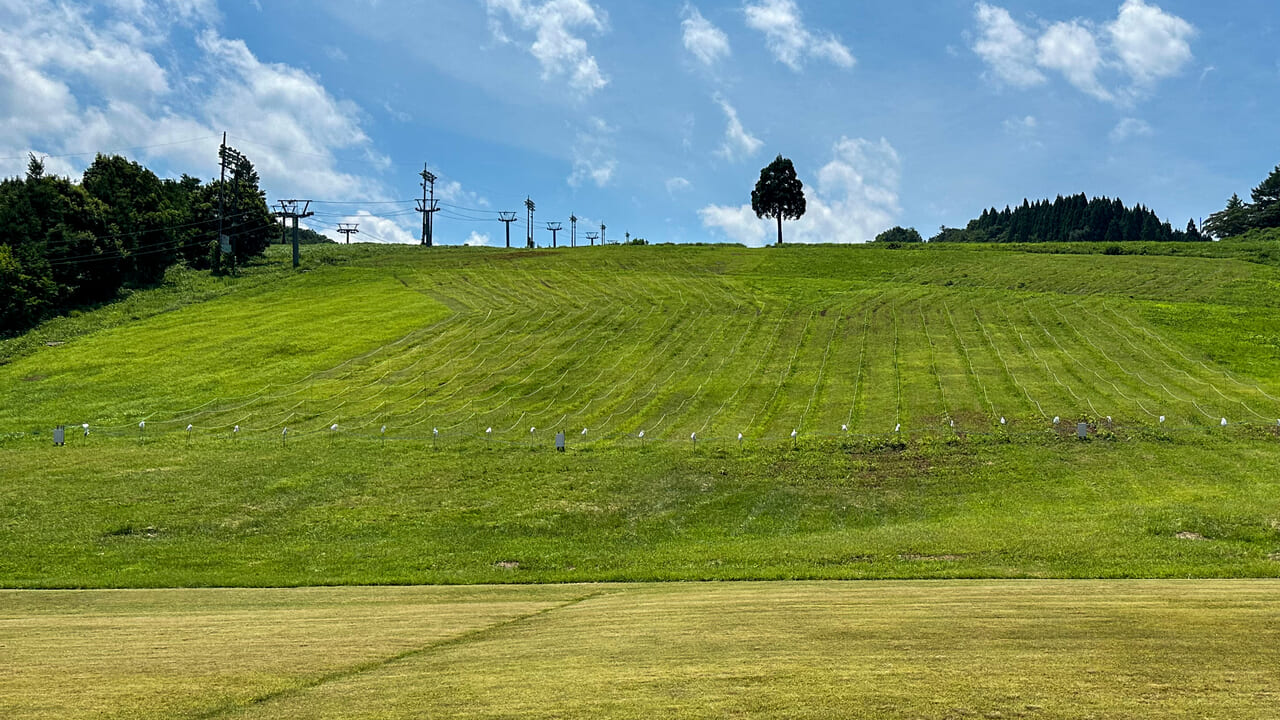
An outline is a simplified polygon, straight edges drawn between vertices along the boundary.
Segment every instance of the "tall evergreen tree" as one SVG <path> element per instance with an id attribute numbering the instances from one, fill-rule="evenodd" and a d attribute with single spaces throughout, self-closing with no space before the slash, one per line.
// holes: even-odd
<path id="1" fill-rule="evenodd" d="M 753 210 L 758 218 L 768 217 L 777 219 L 777 244 L 781 245 L 783 241 L 782 223 L 784 219 L 797 220 L 805 214 L 807 208 L 802 183 L 798 178 L 791 160 L 778 155 L 772 163 L 761 170 L 760 178 L 751 196 Z"/>

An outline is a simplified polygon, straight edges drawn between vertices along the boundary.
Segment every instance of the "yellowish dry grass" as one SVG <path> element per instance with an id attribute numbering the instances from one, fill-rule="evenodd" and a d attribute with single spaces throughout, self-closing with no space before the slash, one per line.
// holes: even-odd
<path id="1" fill-rule="evenodd" d="M 6 717 L 405 718 L 432 717 L 789 717 L 1273 718 L 1280 703 L 1280 583 L 1271 581 L 973 581 L 882 583 L 742 583 L 383 589 L 18 592 L 0 593 L 0 641 L 7 659 L 0 673 L 0 713 Z"/>

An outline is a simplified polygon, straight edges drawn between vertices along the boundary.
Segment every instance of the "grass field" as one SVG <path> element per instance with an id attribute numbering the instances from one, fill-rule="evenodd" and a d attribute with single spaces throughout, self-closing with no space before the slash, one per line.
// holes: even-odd
<path id="1" fill-rule="evenodd" d="M 940 583 L 735 583 L 641 585 L 54 592 L 0 592 L 0 641 L 7 661 L 0 668 L 0 715 L 10 718 L 259 718 L 578 717 L 1173 718 L 1270 719 L 1280 701 L 1280 618 L 1275 581 L 1128 582 L 980 581 Z"/>
<path id="2" fill-rule="evenodd" d="M 1041 254 L 964 250 L 901 251 L 815 247 L 752 251 L 737 248 L 651 247 L 525 252 L 368 248 L 332 249 L 308 272 L 267 282 L 29 352 L 0 367 L 0 431 L 47 434 L 54 424 L 89 424 L 96 432 L 136 434 L 139 421 L 152 433 L 194 433 L 297 434 L 328 431 L 397 438 L 483 439 L 519 445 L 563 431 L 578 441 L 615 443 L 644 433 L 649 441 L 704 439 L 766 441 L 841 435 L 930 434 L 1044 431 L 1057 419 L 1108 426 L 1217 427 L 1224 418 L 1231 424 L 1276 426 L 1280 415 L 1280 331 L 1275 320 L 1280 271 L 1235 259 Z"/>
<path id="3" fill-rule="evenodd" d="M 272 256 L 237 282 L 180 275 L 187 292 L 163 288 L 41 329 L 34 337 L 6 344 L 0 374 L 0 540 L 0 586 L 28 588 L 977 577 L 1269 577 L 1280 575 L 1280 440 L 1271 416 L 1280 414 L 1279 271 L 1268 265 L 1228 258 L 1032 254 L 990 249 L 615 247 L 555 252 L 353 247 L 316 249 L 301 274 Z M 91 423 L 88 438 L 73 427 L 67 447 L 51 447 L 52 425 Z M 557 430 L 568 433 L 568 454 L 550 448 Z M 1077 419 L 1089 423 L 1089 443 L 1073 439 Z"/>

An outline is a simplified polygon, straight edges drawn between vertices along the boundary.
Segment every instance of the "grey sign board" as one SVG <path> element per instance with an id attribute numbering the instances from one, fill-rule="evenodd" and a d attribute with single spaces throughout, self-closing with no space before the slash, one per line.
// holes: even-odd
<path id="1" fill-rule="evenodd" d="M 566 442 L 565 433 L 561 432 L 556 435 L 556 447 L 559 452 L 565 452 L 566 448 Z"/>
<path id="2" fill-rule="evenodd" d="M 53 433 L 54 445 L 61 446 L 65 445 L 65 426 L 59 426 L 54 429 Z"/>

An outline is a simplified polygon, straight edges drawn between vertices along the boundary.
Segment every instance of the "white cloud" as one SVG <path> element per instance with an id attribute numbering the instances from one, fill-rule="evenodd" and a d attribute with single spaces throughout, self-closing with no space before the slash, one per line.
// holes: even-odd
<path id="1" fill-rule="evenodd" d="M 892 225 L 900 212 L 898 193 L 901 179 L 901 161 L 896 151 L 886 139 L 876 141 L 843 137 L 833 145 L 831 160 L 818 171 L 816 185 L 806 186 L 807 212 L 800 220 L 784 224 L 784 241 L 799 243 L 859 243 L 873 240 L 875 235 Z M 750 245 L 759 245 L 772 239 L 775 226 L 773 221 L 757 219 L 749 204 L 738 206 L 708 206 L 699 211 L 704 227 L 717 229 L 735 241 Z"/>
<path id="2" fill-rule="evenodd" d="M 766 45 L 778 61 L 797 71 L 801 69 L 804 59 L 811 58 L 825 60 L 843 68 L 851 68 L 856 61 L 850 50 L 832 33 L 814 33 L 805 27 L 800 11 L 794 0 L 758 0 L 745 5 L 744 10 L 748 26 L 766 35 Z"/>
<path id="3" fill-rule="evenodd" d="M 1048 80 L 1042 70 L 1055 70 L 1078 89 L 1100 100 L 1126 104 L 1150 92 L 1157 81 L 1178 74 L 1193 58 L 1190 42 L 1197 32 L 1190 23 L 1142 0 L 1124 0 L 1116 19 L 1105 24 L 1080 19 L 1043 25 L 1039 34 L 1015 21 L 1006 9 L 983 2 L 975 4 L 975 13 L 981 36 L 973 45 L 973 51 L 982 58 L 996 79 L 1013 87 L 1027 88 L 1042 84 Z"/>
<path id="4" fill-rule="evenodd" d="M 669 195 L 674 195 L 680 192 L 688 191 L 692 186 L 691 182 L 685 178 L 681 177 L 672 177 L 666 181 L 665 186 Z"/>
<path id="5" fill-rule="evenodd" d="M 1121 143 L 1132 138 L 1151 136 L 1154 132 L 1153 128 L 1145 121 L 1135 118 L 1129 117 L 1121 120 L 1111 132 L 1109 135 L 1110 140 L 1115 143 Z"/>
<path id="6" fill-rule="evenodd" d="M 612 181 L 618 163 L 613 153 L 614 149 L 613 137 L 617 130 L 598 117 L 590 117 L 587 127 L 578 132 L 573 149 L 573 170 L 568 180 L 569 185 L 576 188 L 589 181 L 600 187 L 604 187 Z"/>
<path id="7" fill-rule="evenodd" d="M 1167 13 L 1157 6 L 1148 5 L 1141 0 L 1125 0 L 1118 17 L 1107 29 L 1119 58 L 1136 83 L 1141 86 L 1149 85 L 1160 79 L 1176 75 L 1193 58 L 1189 40 L 1196 35 L 1195 27 L 1181 18 Z"/>
<path id="8" fill-rule="evenodd" d="M 764 244 L 770 224 L 758 218 L 749 205 L 731 206 L 708 205 L 700 210 L 699 214 L 705 227 L 719 229 L 733 241 L 750 246 L 759 246 Z"/>
<path id="9" fill-rule="evenodd" d="M 422 238 L 411 233 L 394 219 L 372 215 L 367 211 L 362 210 L 353 215 L 349 215 L 338 222 L 346 224 L 358 224 L 359 235 L 355 237 L 367 242 L 390 244 L 418 244 Z M 338 242 L 342 242 L 346 239 L 335 230 L 331 229 L 324 231 L 325 235 Z"/>
<path id="10" fill-rule="evenodd" d="M 683 43 L 686 49 L 703 64 L 710 66 L 722 59 L 729 57 L 731 49 L 727 35 L 721 30 L 703 17 L 696 7 L 685 5 L 682 14 Z"/>
<path id="11" fill-rule="evenodd" d="M 745 129 L 738 116 L 736 109 L 722 96 L 717 93 L 713 98 L 716 103 L 720 105 L 727 118 L 727 123 L 724 142 L 716 154 L 728 160 L 734 161 L 748 158 L 756 154 L 764 143 Z"/>
<path id="12" fill-rule="evenodd" d="M 606 86 L 609 80 L 602 72 L 596 59 L 590 52 L 586 41 L 575 33 L 580 29 L 601 33 L 607 31 L 607 15 L 587 0 L 485 0 L 494 37 L 503 42 L 514 42 L 506 32 L 499 15 L 503 12 L 514 26 L 535 35 L 527 49 L 541 65 L 544 80 L 562 76 L 574 90 L 586 97 Z"/>
<path id="13" fill-rule="evenodd" d="M 1096 40 L 1090 30 L 1075 22 L 1058 22 L 1049 27 L 1039 39 L 1037 61 L 1044 68 L 1059 71 L 1075 87 L 1086 93 L 1103 100 L 1110 100 L 1112 95 L 1099 84 L 1097 72 L 1102 60 Z"/>
<path id="14" fill-rule="evenodd" d="M 1038 126 L 1038 120 L 1033 116 L 1028 115 L 1022 118 L 1010 118 L 1005 120 L 1003 124 L 1006 131 L 1015 134 L 1028 133 L 1034 131 Z"/>
<path id="15" fill-rule="evenodd" d="M 488 246 L 492 244 L 490 236 L 487 234 L 482 234 L 473 230 L 464 243 L 466 246 L 479 247 Z"/>
<path id="16" fill-rule="evenodd" d="M 999 80 L 1015 87 L 1024 88 L 1046 83 L 1046 78 L 1036 67 L 1036 45 L 1025 29 L 1017 23 L 1005 9 L 980 2 L 976 5 L 975 12 L 982 34 L 972 48 L 986 62 Z"/>
<path id="17" fill-rule="evenodd" d="M 176 0 L 118 0 L 108 8 L 70 1 L 35 0 L 6 6 L 11 16 L 0 32 L 0 157 L 21 156 L 30 151 L 56 155 L 141 148 L 131 153 L 164 174 L 164 168 L 210 178 L 217 166 L 217 140 L 224 128 L 256 166 L 266 190 L 291 196 L 372 199 L 384 195 L 381 185 L 368 177 L 339 171 L 335 151 L 352 150 L 374 163 L 384 163 L 360 125 L 361 112 L 354 104 L 334 99 L 315 77 L 286 65 L 260 62 L 241 41 L 222 37 L 213 27 L 200 24 L 217 19 L 214 3 Z M 175 46 L 188 40 L 168 34 L 186 26 L 196 34 L 195 53 L 184 67 Z M 74 176 L 92 159 L 92 155 L 52 162 L 49 170 Z M 21 173 L 23 162 L 7 161 L 0 168 L 6 174 Z"/>

